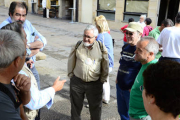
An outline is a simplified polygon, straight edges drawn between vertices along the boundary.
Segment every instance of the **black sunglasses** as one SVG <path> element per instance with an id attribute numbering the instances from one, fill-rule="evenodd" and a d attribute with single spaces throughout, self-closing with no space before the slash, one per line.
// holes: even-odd
<path id="1" fill-rule="evenodd" d="M 132 36 L 134 34 L 130 32 L 126 32 L 126 35 L 131 35 Z"/>

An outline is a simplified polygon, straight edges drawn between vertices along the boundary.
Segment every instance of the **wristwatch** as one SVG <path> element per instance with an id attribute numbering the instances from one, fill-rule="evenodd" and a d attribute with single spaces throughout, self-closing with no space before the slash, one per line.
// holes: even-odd
<path id="1" fill-rule="evenodd" d="M 30 44 L 28 44 L 27 45 L 30 49 Z"/>

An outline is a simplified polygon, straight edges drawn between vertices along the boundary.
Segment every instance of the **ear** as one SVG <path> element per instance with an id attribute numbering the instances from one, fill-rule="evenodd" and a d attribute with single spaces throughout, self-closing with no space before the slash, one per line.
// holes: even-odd
<path id="1" fill-rule="evenodd" d="M 95 38 L 96 41 L 97 37 L 97 35 Z"/>
<path id="2" fill-rule="evenodd" d="M 153 95 L 149 95 L 150 102 L 151 104 L 155 104 L 155 97 Z"/>
<path id="3" fill-rule="evenodd" d="M 14 66 L 17 67 L 20 65 L 21 59 L 18 55 L 17 59 L 16 57 L 14 61 Z"/>
<path id="4" fill-rule="evenodd" d="M 9 13 L 10 17 L 14 16 L 12 14 L 12 13 Z"/>
<path id="5" fill-rule="evenodd" d="M 149 52 L 151 56 L 154 56 L 154 53 L 153 52 Z"/>

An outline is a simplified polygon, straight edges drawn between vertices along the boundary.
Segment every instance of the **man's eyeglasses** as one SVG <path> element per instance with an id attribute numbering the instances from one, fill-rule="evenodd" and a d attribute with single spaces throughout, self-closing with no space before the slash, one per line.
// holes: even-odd
<path id="1" fill-rule="evenodd" d="M 85 35 L 83 35 L 83 37 L 91 39 L 95 37 L 94 36 L 92 37 Z"/>
<path id="2" fill-rule="evenodd" d="M 131 35 L 132 36 L 134 34 L 130 32 L 126 32 L 126 35 Z"/>

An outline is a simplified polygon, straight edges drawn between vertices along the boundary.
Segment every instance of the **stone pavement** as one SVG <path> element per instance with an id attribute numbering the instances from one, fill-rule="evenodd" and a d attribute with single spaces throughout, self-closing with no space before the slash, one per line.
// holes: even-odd
<path id="1" fill-rule="evenodd" d="M 71 24 L 69 20 L 54 19 L 46 19 L 39 15 L 28 13 L 27 18 L 33 25 L 42 35 L 46 37 L 47 41 L 47 45 L 42 52 L 47 55 L 45 60 L 41 60 L 36 62 L 36 67 L 39 73 L 41 81 L 41 89 L 43 89 L 53 85 L 54 80 L 59 76 L 61 76 L 61 79 L 66 79 L 67 81 L 64 86 L 63 90 L 57 92 L 54 98 L 54 105 L 48 110 L 45 106 L 41 110 L 41 120 L 70 120 L 70 110 L 69 87 L 69 79 L 67 76 L 67 61 L 72 45 L 75 45 L 78 40 L 82 40 L 83 36 L 83 29 L 89 24 L 82 23 L 78 23 Z M 111 30 L 111 36 L 115 39 L 114 54 L 114 59 L 115 64 L 113 70 L 110 74 L 111 95 L 111 99 L 109 104 L 103 104 L 102 111 L 102 120 L 119 120 L 120 118 L 117 111 L 116 96 L 116 88 L 115 84 L 116 76 L 119 65 L 118 60 L 119 62 L 121 48 L 123 44 L 122 37 L 123 39 L 123 34 L 118 30 Z M 1 6 L 0 9 L 0 23 L 4 21 L 8 16 L 8 8 Z M 82 112 L 82 120 L 90 120 L 89 110 L 84 106 L 87 104 L 87 100 L 85 100 L 84 105 Z"/>

